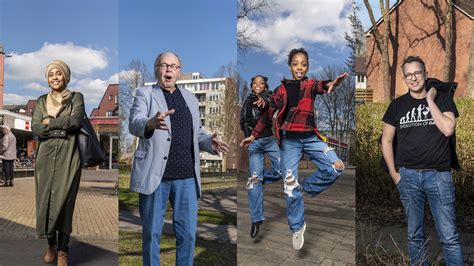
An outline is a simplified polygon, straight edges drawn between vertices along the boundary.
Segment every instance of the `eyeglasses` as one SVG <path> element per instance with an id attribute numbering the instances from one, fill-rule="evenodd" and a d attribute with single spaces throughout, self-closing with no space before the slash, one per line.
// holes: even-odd
<path id="1" fill-rule="evenodd" d="M 404 74 L 404 78 L 408 80 L 413 80 L 414 78 L 418 78 L 422 77 L 425 72 L 423 71 L 416 71 L 413 73 L 406 73 Z"/>
<path id="2" fill-rule="evenodd" d="M 176 70 L 180 68 L 180 66 L 175 64 L 172 64 L 162 63 L 157 65 L 159 68 L 166 69 L 169 67 L 173 70 Z"/>

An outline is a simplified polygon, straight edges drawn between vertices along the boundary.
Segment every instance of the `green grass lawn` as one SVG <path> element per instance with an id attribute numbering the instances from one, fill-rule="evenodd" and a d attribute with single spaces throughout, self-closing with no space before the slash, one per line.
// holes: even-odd
<path id="1" fill-rule="evenodd" d="M 236 245 L 228 243 L 220 243 L 216 241 L 196 239 L 196 243 L 194 265 L 236 265 Z M 141 232 L 119 232 L 119 265 L 142 265 L 142 257 Z M 120 171 L 119 178 L 119 203 L 121 209 L 135 210 L 138 206 L 138 194 L 129 190 L 130 174 L 128 171 Z M 236 225 L 236 214 L 222 213 L 214 210 L 198 209 L 198 223 L 208 223 L 222 225 L 227 225 L 229 224 Z M 175 240 L 174 236 L 168 235 L 162 235 L 160 247 L 161 265 L 175 265 Z M 230 176 L 224 176 L 220 177 L 202 178 L 202 187 L 203 191 L 219 188 L 237 187 L 236 177 Z M 172 212 L 168 203 L 168 208 L 165 218 L 171 220 Z"/>
<path id="2" fill-rule="evenodd" d="M 129 190 L 129 175 L 124 174 L 120 174 L 119 179 L 119 203 L 121 209 L 130 210 L 136 209 L 138 206 L 138 193 Z M 229 224 L 236 225 L 236 215 L 234 214 L 222 213 L 214 210 L 198 209 L 198 223 L 208 223 L 221 225 L 225 225 Z M 206 182 L 211 184 L 208 186 L 214 188 L 218 187 L 220 188 L 226 185 L 231 186 L 236 183 L 236 179 L 227 177 L 225 178 L 212 178 L 212 182 Z M 171 219 L 172 213 L 171 209 L 168 202 L 168 210 L 166 214 L 166 219 Z"/>
<path id="3" fill-rule="evenodd" d="M 236 245 L 225 243 L 220 243 L 216 241 L 212 241 L 197 239 L 194 257 L 194 265 L 236 265 Z M 141 250 L 142 250 L 141 233 L 137 232 L 120 232 L 119 251 L 119 265 L 142 265 Z M 162 235 L 160 246 L 161 265 L 175 265 L 175 237 L 168 235 Z"/>
<path id="4" fill-rule="evenodd" d="M 227 225 L 229 224 L 236 225 L 236 215 L 231 214 L 227 213 L 222 213 L 218 211 L 203 209 L 198 209 L 198 223 L 207 223 L 219 225 Z M 138 208 L 138 193 L 132 192 L 128 189 L 124 189 L 120 188 L 119 193 L 119 200 L 120 208 L 125 209 L 132 210 Z M 172 220 L 172 211 L 168 202 L 168 209 L 165 218 Z"/>

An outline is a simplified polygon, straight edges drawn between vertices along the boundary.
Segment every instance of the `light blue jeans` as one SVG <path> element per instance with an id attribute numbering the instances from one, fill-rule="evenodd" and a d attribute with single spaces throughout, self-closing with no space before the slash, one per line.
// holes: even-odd
<path id="1" fill-rule="evenodd" d="M 304 138 L 287 138 L 283 136 L 281 145 L 282 167 L 283 174 L 286 174 L 288 179 L 288 174 L 290 169 L 293 177 L 297 180 L 299 179 L 298 172 L 298 167 L 302 153 L 305 153 L 314 164 L 318 167 L 317 171 L 304 179 L 299 186 L 294 188 L 292 192 L 292 196 L 285 195 L 288 223 L 290 231 L 295 232 L 301 229 L 304 224 L 304 203 L 302 193 L 303 190 L 313 197 L 327 189 L 330 185 L 334 183 L 338 176 L 340 176 L 343 170 L 335 168 L 334 163 L 340 160 L 334 150 L 316 136 L 316 135 Z"/>
<path id="2" fill-rule="evenodd" d="M 173 211 L 173 226 L 176 239 L 176 265 L 193 265 L 193 258 L 194 254 L 198 207 L 197 200 L 196 182 L 194 177 L 183 179 L 174 179 L 162 180 L 155 192 L 149 195 L 139 194 L 139 210 L 143 227 L 142 239 L 143 265 L 148 266 L 160 265 L 160 243 L 167 203 L 169 198 Z"/>
<path id="3" fill-rule="evenodd" d="M 427 198 L 434 220 L 438 236 L 442 245 L 444 257 L 446 265 L 463 265 L 463 259 L 458 231 L 457 232 L 455 217 L 455 190 L 450 171 L 422 170 L 410 169 L 402 167 L 399 172 L 401 179 L 397 186 L 404 209 L 408 226 L 408 243 L 410 258 L 410 264 L 423 265 L 429 265 L 427 258 L 426 242 L 424 220 L 424 210 L 426 198 Z"/>
<path id="4" fill-rule="evenodd" d="M 263 188 L 261 184 L 268 184 L 282 179 L 280 164 L 280 160 L 281 160 L 279 148 L 274 137 L 260 138 L 252 142 L 248 147 L 249 157 L 249 172 L 251 178 L 258 178 L 258 181 L 253 182 L 252 187 L 248 189 L 248 203 L 251 219 L 253 223 L 264 220 Z M 264 169 L 264 157 L 266 153 L 269 157 L 272 165 L 272 169 Z"/>

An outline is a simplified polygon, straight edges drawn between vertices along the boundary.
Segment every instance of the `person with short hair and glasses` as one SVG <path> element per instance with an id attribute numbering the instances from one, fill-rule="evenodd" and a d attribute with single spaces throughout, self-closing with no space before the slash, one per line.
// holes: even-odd
<path id="1" fill-rule="evenodd" d="M 456 227 L 455 202 L 455 190 L 451 173 L 451 157 L 449 139 L 454 133 L 458 112 L 454 102 L 448 92 L 439 92 L 434 88 L 425 88 L 428 73 L 422 59 L 417 56 L 408 56 L 402 64 L 403 78 L 409 90 L 407 93 L 393 100 L 390 104 L 383 117 L 382 152 L 390 174 L 400 194 L 400 198 L 403 205 L 408 225 L 408 245 L 411 265 L 429 265 L 427 258 L 427 240 L 425 236 L 424 215 L 425 201 L 428 201 L 442 247 L 446 265 L 463 265 L 463 257 L 461 249 L 459 234 Z M 395 157 L 393 145 L 395 134 L 397 143 Z"/>

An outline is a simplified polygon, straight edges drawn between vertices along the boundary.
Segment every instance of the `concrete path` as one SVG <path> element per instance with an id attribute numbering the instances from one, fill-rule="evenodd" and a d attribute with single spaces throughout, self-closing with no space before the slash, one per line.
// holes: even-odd
<path id="1" fill-rule="evenodd" d="M 118 178 L 118 171 L 106 171 L 84 170 L 74 212 L 73 229 L 71 236 L 69 260 L 71 265 L 117 265 L 118 261 L 118 200 L 115 194 L 115 183 Z M 0 187 L 0 265 L 42 265 L 42 258 L 47 246 L 46 239 L 37 240 L 35 233 L 36 220 L 35 213 L 35 186 L 33 177 L 15 178 L 14 187 Z"/>
<path id="2" fill-rule="evenodd" d="M 237 247 L 238 265 L 355 265 L 355 172 L 354 168 L 348 168 L 330 188 L 315 198 L 311 198 L 306 194 L 304 194 L 306 229 L 304 247 L 299 251 L 295 251 L 292 247 L 292 235 L 288 228 L 283 190 L 283 182 L 278 182 L 264 186 L 264 205 L 266 221 L 262 224 L 260 234 L 254 240 L 250 236 L 251 223 L 248 208 L 247 193 L 245 186 L 247 175 L 239 175 L 238 186 L 238 242 Z M 300 170 L 300 176 L 308 176 L 313 170 Z"/>

